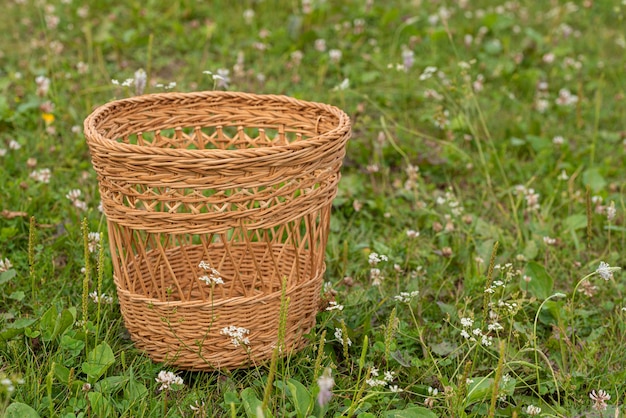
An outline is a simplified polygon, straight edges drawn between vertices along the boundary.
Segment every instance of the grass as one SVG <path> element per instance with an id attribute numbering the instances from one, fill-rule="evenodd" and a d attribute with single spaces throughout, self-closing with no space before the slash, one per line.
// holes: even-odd
<path id="1" fill-rule="evenodd" d="M 620 267 L 626 241 L 623 169 L 626 159 L 624 55 L 624 2 L 601 0 L 580 2 L 486 1 L 259 1 L 99 2 L 14 0 L 6 4 L 0 34 L 0 297 L 0 412 L 10 416 L 352 416 L 423 417 L 622 416 L 626 411 L 626 333 L 623 274 L 616 268 L 599 268 L 601 262 Z M 95 176 L 81 131 L 82 121 L 96 105 L 135 94 L 134 88 L 121 85 L 141 68 L 147 73 L 147 92 L 222 89 L 281 94 L 338 105 L 352 116 L 353 131 L 334 208 L 328 245 L 325 300 L 344 307 L 320 312 L 307 349 L 251 369 L 205 373 L 180 372 L 154 362 L 134 348 L 119 313 L 114 289 L 108 251 L 88 232 L 101 232 L 101 243 L 107 243 Z M 155 379 L 161 370 L 174 371 L 185 382 L 162 389 Z M 333 396 L 323 406 L 316 402 L 319 391 Z"/>

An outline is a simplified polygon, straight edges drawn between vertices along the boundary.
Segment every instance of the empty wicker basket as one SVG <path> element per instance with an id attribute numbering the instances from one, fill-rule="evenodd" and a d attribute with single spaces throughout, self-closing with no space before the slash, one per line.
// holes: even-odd
<path id="1" fill-rule="evenodd" d="M 303 346 L 303 335 L 314 327 L 325 266 L 324 255 L 328 232 L 331 203 L 337 191 L 339 172 L 350 131 L 349 117 L 336 107 L 279 96 L 221 92 L 146 95 L 109 103 L 96 109 L 84 122 L 85 133 L 98 179 L 103 209 L 106 214 L 116 287 L 125 323 L 137 347 L 146 351 L 153 360 L 196 371 L 247 366 L 269 359 L 277 342 L 282 281 L 287 280 L 286 294 L 290 298 L 285 333 L 285 348 L 292 351 Z"/>

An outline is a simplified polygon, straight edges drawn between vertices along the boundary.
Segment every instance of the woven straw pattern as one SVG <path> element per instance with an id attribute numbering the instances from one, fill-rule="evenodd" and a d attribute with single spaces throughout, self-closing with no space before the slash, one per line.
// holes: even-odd
<path id="1" fill-rule="evenodd" d="M 154 359 L 192 370 L 241 367 L 269 359 L 277 338 L 282 281 L 286 278 L 286 293 L 290 299 L 285 340 L 287 350 L 302 347 L 302 335 L 310 330 L 315 322 L 323 273 L 331 203 L 336 193 L 340 169 L 350 131 L 349 117 L 336 107 L 279 96 L 221 92 L 151 94 L 101 105 L 85 121 L 85 133 L 98 179 L 104 212 L 107 216 L 115 279 L 123 317 L 134 342 Z M 236 346 L 220 330 L 232 325 L 249 329 L 249 344 Z M 198 279 L 206 272 L 198 266 L 202 260 L 217 270 L 224 284 L 209 285 Z"/>

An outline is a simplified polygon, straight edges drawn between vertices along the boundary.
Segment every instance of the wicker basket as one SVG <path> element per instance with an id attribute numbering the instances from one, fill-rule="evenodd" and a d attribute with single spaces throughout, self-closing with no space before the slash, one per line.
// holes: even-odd
<path id="1" fill-rule="evenodd" d="M 116 287 L 125 323 L 137 347 L 146 351 L 153 360 L 196 371 L 249 366 L 269 359 L 277 342 L 282 286 L 284 279 L 289 302 L 285 335 L 285 350 L 296 350 L 303 345 L 303 335 L 314 327 L 325 266 L 324 259 L 332 200 L 336 193 L 345 146 L 351 130 L 348 116 L 336 107 L 279 96 L 221 92 L 146 95 L 109 103 L 96 109 L 84 122 L 85 133 L 98 179 L 103 209 L 106 214 Z"/>

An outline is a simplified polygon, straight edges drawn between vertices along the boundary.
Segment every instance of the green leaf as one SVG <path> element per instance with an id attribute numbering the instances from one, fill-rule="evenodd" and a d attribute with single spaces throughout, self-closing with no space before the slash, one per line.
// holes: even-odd
<path id="1" fill-rule="evenodd" d="M 533 240 L 529 240 L 526 244 L 523 254 L 527 260 L 532 260 L 536 257 L 538 252 L 538 248 L 536 242 Z"/>
<path id="2" fill-rule="evenodd" d="M 587 225 L 587 216 L 582 214 L 576 214 L 568 217 L 563 221 L 563 225 L 565 230 L 569 230 L 574 231 L 585 228 Z"/>
<path id="3" fill-rule="evenodd" d="M 241 392 L 241 396 L 243 403 L 244 409 L 248 418 L 257 418 L 258 414 L 257 413 L 262 406 L 262 401 L 257 398 L 255 391 L 251 388 L 246 388 Z"/>
<path id="4" fill-rule="evenodd" d="M 520 278 L 520 288 L 527 291 L 539 299 L 543 300 L 547 298 L 552 294 L 553 288 L 553 278 L 549 276 L 543 266 L 535 262 L 529 262 L 526 267 L 524 275 L 530 277 L 530 281 L 528 282 Z"/>
<path id="5" fill-rule="evenodd" d="M 381 416 L 385 418 L 438 418 L 436 414 L 429 409 L 424 407 L 414 406 L 407 408 L 403 410 L 393 410 L 384 412 Z"/>
<path id="6" fill-rule="evenodd" d="M 57 319 L 55 325 L 54 331 L 51 339 L 55 339 L 58 335 L 62 335 L 68 327 L 69 327 L 74 323 L 76 316 L 76 307 L 71 307 L 71 308 L 63 310 L 61 314 Z"/>
<path id="7" fill-rule="evenodd" d="M 22 301 L 25 297 L 25 293 L 22 291 L 15 291 L 14 293 L 13 291 L 9 297 L 10 299 L 18 301 Z"/>
<path id="8" fill-rule="evenodd" d="M 112 406 L 110 402 L 99 392 L 92 391 L 87 394 L 89 401 L 91 407 L 96 416 L 101 417 L 106 417 L 113 416 L 114 411 Z"/>
<path id="9" fill-rule="evenodd" d="M 10 269 L 0 273 L 0 285 L 6 283 L 15 277 L 17 274 L 16 270 L 12 269 Z"/>
<path id="10" fill-rule="evenodd" d="M 94 348 L 87 356 L 87 362 L 82 363 L 82 371 L 87 375 L 90 382 L 92 383 L 102 376 L 110 366 L 114 364 L 115 358 L 111 348 L 105 341 Z"/>
<path id="11" fill-rule="evenodd" d="M 5 418 L 38 418 L 41 416 L 33 408 L 25 404 L 17 402 L 13 402 L 5 411 Z"/>
<path id="12" fill-rule="evenodd" d="M 604 189 L 607 183 L 603 176 L 600 173 L 598 168 L 592 168 L 583 172 L 583 176 L 582 177 L 584 186 L 589 186 L 592 191 L 596 193 Z"/>
<path id="13" fill-rule="evenodd" d="M 148 393 L 146 386 L 142 383 L 136 380 L 131 378 L 128 382 L 124 389 L 124 398 L 132 402 L 133 402 L 142 398 Z"/>
<path id="14" fill-rule="evenodd" d="M 295 406 L 298 418 L 304 418 L 311 407 L 313 402 L 312 395 L 304 385 L 298 381 L 294 379 L 289 379 L 287 383 L 293 402 Z"/>
<path id="15" fill-rule="evenodd" d="M 54 370 L 53 368 L 55 378 L 62 383 L 67 385 L 69 380 L 70 372 L 70 370 L 66 367 L 61 364 L 55 363 L 54 366 Z"/>
<path id="16" fill-rule="evenodd" d="M 102 393 L 112 394 L 120 390 L 127 384 L 128 378 L 123 376 L 109 376 L 99 381 L 94 385 L 94 389 Z"/>
<path id="17" fill-rule="evenodd" d="M 60 346 L 64 349 L 70 352 L 74 357 L 80 354 L 84 348 L 84 341 L 76 339 L 67 334 L 62 336 L 60 342 Z"/>
<path id="18" fill-rule="evenodd" d="M 33 324 L 37 320 L 29 318 L 19 318 L 12 323 L 7 325 L 7 327 L 0 334 L 0 338 L 6 341 L 11 339 L 18 335 L 23 334 L 26 328 Z"/>
<path id="19" fill-rule="evenodd" d="M 467 395 L 465 399 L 465 405 L 466 407 L 477 402 L 483 402 L 487 400 L 491 395 L 493 383 L 493 378 L 479 377 L 474 377 L 473 380 L 474 380 L 469 386 Z"/>
<path id="20" fill-rule="evenodd" d="M 58 314 L 57 308 L 53 305 L 44 313 L 40 319 L 39 325 L 39 329 L 41 333 L 43 341 L 51 341 L 53 337 L 55 327 Z"/>
<path id="21" fill-rule="evenodd" d="M 443 357 L 447 356 L 452 353 L 457 349 L 457 345 L 455 343 L 448 341 L 443 341 L 436 344 L 430 344 L 431 351 L 439 356 Z"/>

